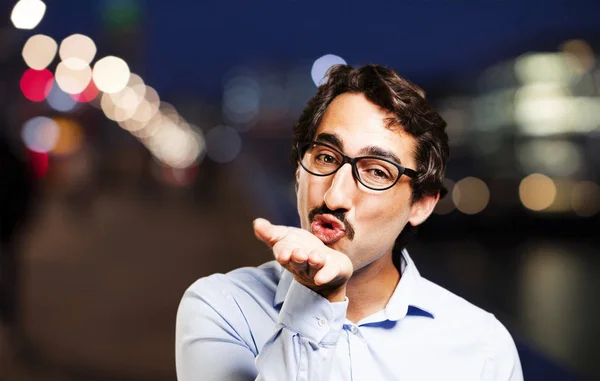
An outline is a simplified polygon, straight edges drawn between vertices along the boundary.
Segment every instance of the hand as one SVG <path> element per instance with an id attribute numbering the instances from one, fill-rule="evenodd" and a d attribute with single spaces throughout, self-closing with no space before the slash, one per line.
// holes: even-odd
<path id="1" fill-rule="evenodd" d="M 303 229 L 277 225 L 272 225 L 269 221 L 259 218 L 254 221 L 253 226 L 256 237 L 272 248 L 275 258 L 282 266 L 292 273 L 298 282 L 320 294 L 332 302 L 345 300 L 345 287 L 353 272 L 353 266 L 349 258 L 344 254 L 328 247 L 314 235 Z"/>

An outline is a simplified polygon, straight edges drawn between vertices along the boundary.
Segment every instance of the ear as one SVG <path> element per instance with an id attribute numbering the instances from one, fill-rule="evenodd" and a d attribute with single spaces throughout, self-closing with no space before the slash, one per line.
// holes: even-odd
<path id="1" fill-rule="evenodd" d="M 295 187 L 296 195 L 298 192 L 299 183 L 300 169 L 300 165 L 301 164 L 297 163 L 297 166 L 295 174 L 295 179 L 296 179 L 295 183 Z"/>
<path id="2" fill-rule="evenodd" d="M 434 195 L 430 195 L 422 197 L 419 201 L 415 202 L 410 208 L 410 216 L 408 220 L 409 223 L 414 226 L 417 226 L 424 222 L 430 215 L 433 211 L 440 197 L 439 192 Z"/>

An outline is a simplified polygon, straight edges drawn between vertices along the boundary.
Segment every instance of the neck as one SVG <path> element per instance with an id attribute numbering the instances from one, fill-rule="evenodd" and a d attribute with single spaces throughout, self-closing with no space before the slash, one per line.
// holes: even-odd
<path id="1" fill-rule="evenodd" d="M 356 271 L 350 279 L 346 287 L 346 294 L 349 300 L 348 310 L 346 315 L 349 320 L 356 323 L 364 318 L 384 309 L 389 301 L 400 279 L 400 273 L 393 264 L 391 252 L 363 268 Z"/>

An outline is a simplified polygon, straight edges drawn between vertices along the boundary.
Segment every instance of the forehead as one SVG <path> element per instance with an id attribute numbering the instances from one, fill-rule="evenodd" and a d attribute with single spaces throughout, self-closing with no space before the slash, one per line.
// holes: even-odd
<path id="1" fill-rule="evenodd" d="M 344 152 L 348 155 L 355 155 L 365 147 L 377 147 L 395 154 L 401 161 L 403 165 L 414 167 L 414 155 L 416 142 L 414 137 L 405 132 L 400 126 L 389 126 L 387 119 L 393 117 L 392 114 L 372 103 L 362 94 L 344 93 L 335 98 L 329 106 L 315 134 L 314 139 L 323 133 L 335 135 L 340 140 Z"/>

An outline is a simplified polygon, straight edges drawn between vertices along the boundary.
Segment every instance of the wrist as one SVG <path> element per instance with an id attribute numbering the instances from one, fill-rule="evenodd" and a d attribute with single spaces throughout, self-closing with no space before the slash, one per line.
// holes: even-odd
<path id="1" fill-rule="evenodd" d="M 344 302 L 346 298 L 346 284 L 333 288 L 318 288 L 313 290 L 325 298 L 332 303 L 340 302 Z"/>

